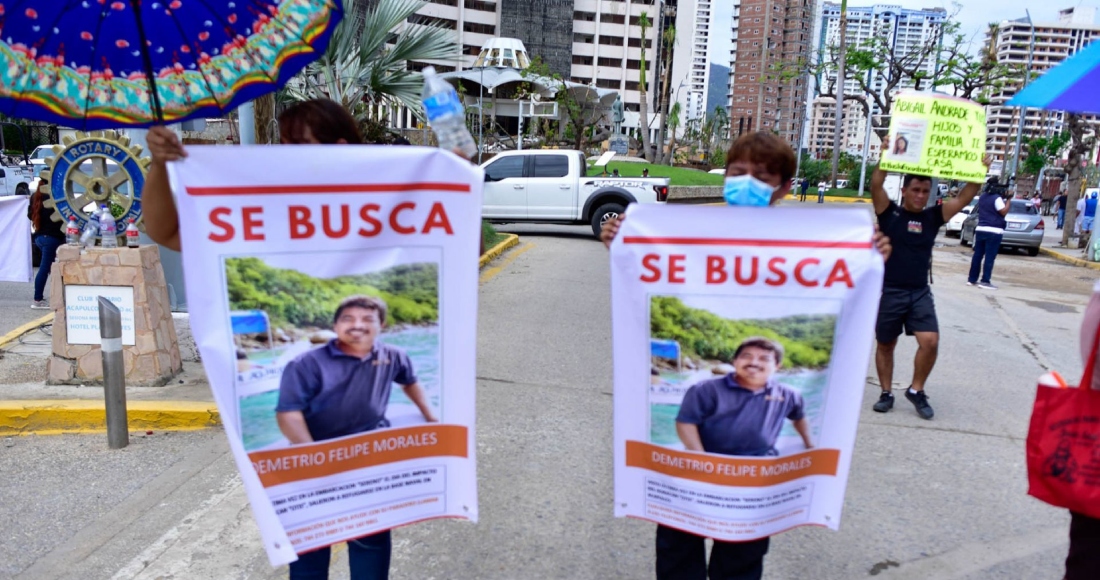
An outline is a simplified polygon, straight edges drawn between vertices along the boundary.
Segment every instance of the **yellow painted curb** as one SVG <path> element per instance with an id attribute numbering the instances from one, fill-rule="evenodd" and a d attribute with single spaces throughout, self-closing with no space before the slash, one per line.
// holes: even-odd
<path id="1" fill-rule="evenodd" d="M 1072 265 L 1089 268 L 1096 270 L 1100 270 L 1100 263 L 1088 261 L 1063 254 L 1054 250 L 1043 247 L 1039 247 L 1039 251 L 1043 254 L 1049 256 L 1055 259 Z"/>
<path id="2" fill-rule="evenodd" d="M 0 435 L 83 433 L 106 431 L 104 401 L 82 399 L 78 400 L 42 400 L 0 401 Z M 132 401 L 127 404 L 128 427 L 132 431 L 181 431 L 202 429 L 221 425 L 220 415 L 214 402 L 168 401 Z"/>
<path id="3" fill-rule="evenodd" d="M 871 203 L 871 196 L 869 195 L 862 197 L 831 196 L 827 195 L 823 197 L 825 202 L 856 203 Z M 791 195 L 783 201 L 788 201 L 802 203 L 817 203 L 817 194 L 809 195 L 808 193 L 806 202 L 798 202 L 800 196 L 796 195 Z"/>
<path id="4" fill-rule="evenodd" d="M 519 236 L 515 234 L 506 234 L 507 238 L 484 253 L 479 260 L 479 269 L 484 268 L 487 264 L 501 255 L 507 250 L 519 244 Z"/>
<path id="5" fill-rule="evenodd" d="M 53 320 L 54 314 L 50 313 L 38 319 L 22 325 L 0 337 L 0 349 L 15 341 L 24 334 L 33 330 L 45 324 L 49 324 Z"/>

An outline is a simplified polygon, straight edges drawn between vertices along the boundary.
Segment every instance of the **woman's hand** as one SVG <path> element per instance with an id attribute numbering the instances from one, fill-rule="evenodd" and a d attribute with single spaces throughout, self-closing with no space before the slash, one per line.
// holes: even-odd
<path id="1" fill-rule="evenodd" d="M 153 163 L 163 165 L 168 162 L 180 160 L 188 156 L 177 135 L 171 130 L 163 126 L 154 126 L 149 129 L 146 140 Z"/>
<path id="2" fill-rule="evenodd" d="M 611 244 L 617 235 L 623 219 L 625 218 L 622 214 L 612 219 L 606 221 L 601 228 L 600 237 L 601 240 L 605 245 L 609 249 Z"/>

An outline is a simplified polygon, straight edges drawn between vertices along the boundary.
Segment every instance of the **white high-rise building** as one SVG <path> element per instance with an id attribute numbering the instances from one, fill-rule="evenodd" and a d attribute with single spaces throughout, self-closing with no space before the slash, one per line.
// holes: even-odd
<path id="1" fill-rule="evenodd" d="M 712 0 L 680 0 L 676 8 L 676 41 L 670 89 L 674 92 L 673 100 L 681 105 L 681 117 L 680 134 L 690 120 L 702 118 L 711 104 L 706 102 L 709 83 L 709 49 L 712 15 Z"/>
<path id="2" fill-rule="evenodd" d="M 937 42 L 947 15 L 944 8 L 935 8 L 914 10 L 891 4 L 878 4 L 871 6 L 847 6 L 846 44 L 850 47 L 858 47 L 873 39 L 884 39 L 895 55 L 913 54 Z M 825 117 L 816 110 L 825 106 L 820 93 L 835 90 L 837 75 L 835 68 L 827 68 L 814 83 L 816 95 L 810 109 L 810 118 L 817 120 L 811 124 L 808 142 L 812 154 L 820 153 L 819 144 L 825 141 L 820 133 L 824 128 L 823 119 L 836 116 Z M 841 9 L 838 3 L 824 2 L 816 49 L 818 55 L 829 55 L 829 48 L 839 45 Z M 842 135 L 859 134 L 857 139 L 842 138 L 844 151 L 862 156 L 867 126 L 862 107 L 851 109 L 846 106 L 843 123 L 845 127 Z M 871 74 L 863 83 L 877 93 L 887 90 L 887 77 L 882 74 Z M 864 95 L 859 80 L 846 76 L 844 90 L 845 95 Z M 935 71 L 936 63 L 933 50 L 920 67 L 930 79 Z M 916 88 L 910 78 L 893 87 L 894 91 Z M 878 145 L 872 136 L 869 157 L 877 156 Z M 879 106 L 871 102 L 871 115 L 880 115 Z M 831 127 L 827 132 L 831 136 L 835 133 Z M 828 99 L 834 108 L 836 100 Z M 920 88 L 930 88 L 930 82 Z"/>
<path id="3" fill-rule="evenodd" d="M 1061 9 L 1058 21 L 1028 23 L 1026 17 L 999 23 L 994 44 L 998 63 L 1026 66 L 1031 38 L 1034 33 L 1031 72 L 1040 74 L 1061 62 L 1100 37 L 1100 26 L 1096 25 L 1096 8 L 1077 8 Z M 994 167 L 1000 165 L 1010 172 L 1015 154 L 1015 143 L 1019 122 L 1020 108 L 1003 106 L 1020 88 L 1016 82 L 989 96 L 991 104 L 987 108 L 988 150 L 994 160 Z M 1043 136 L 1062 131 L 1063 116 L 1060 112 L 1029 109 L 1025 119 L 1022 143 L 1026 144 L 1029 137 Z M 1085 117 L 1097 125 L 1095 117 Z"/>

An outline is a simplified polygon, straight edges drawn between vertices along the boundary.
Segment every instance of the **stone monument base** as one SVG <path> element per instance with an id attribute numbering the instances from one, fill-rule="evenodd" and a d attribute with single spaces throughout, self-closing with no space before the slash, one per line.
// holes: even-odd
<path id="1" fill-rule="evenodd" d="M 47 362 L 48 384 L 82 384 L 103 382 L 101 351 L 98 344 L 70 344 L 68 317 L 75 305 L 66 305 L 66 286 L 107 286 L 133 289 L 133 345 L 124 342 L 123 355 L 127 386 L 162 386 L 180 371 L 182 366 L 177 337 L 171 316 L 169 297 L 157 246 L 152 245 L 135 248 L 93 248 L 82 252 L 79 246 L 64 245 L 58 249 L 56 261 L 51 272 L 51 307 L 54 312 L 53 337 L 53 355 Z M 89 314 L 85 307 L 84 318 Z"/>

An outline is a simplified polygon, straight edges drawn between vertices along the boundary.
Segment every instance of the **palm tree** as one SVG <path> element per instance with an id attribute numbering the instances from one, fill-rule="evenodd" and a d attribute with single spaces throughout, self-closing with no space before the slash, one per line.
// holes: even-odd
<path id="1" fill-rule="evenodd" d="M 421 0 L 378 0 L 363 7 L 359 4 L 368 0 L 345 0 L 345 18 L 337 25 L 324 55 L 306 68 L 288 87 L 286 94 L 292 101 L 325 97 L 341 103 L 361 125 L 373 121 L 372 109 L 377 105 L 405 107 L 423 119 L 420 97 L 424 78 L 419 72 L 408 70 L 409 61 L 453 60 L 460 54 L 454 31 L 430 25 L 409 22 L 427 3 Z"/>
<path id="2" fill-rule="evenodd" d="M 675 102 L 672 105 L 668 114 L 667 122 L 670 135 L 669 147 L 666 159 L 662 164 L 667 165 L 673 165 L 676 143 L 676 133 L 681 121 L 680 116 L 682 108 L 680 102 Z"/>
<path id="3" fill-rule="evenodd" d="M 671 150 L 666 154 L 664 150 L 665 139 L 667 135 L 666 130 L 667 120 L 669 112 L 670 88 L 673 55 L 676 42 L 676 31 L 674 26 L 669 26 L 662 32 L 662 38 L 665 61 L 662 72 L 663 82 L 658 103 L 659 114 L 658 145 L 658 164 L 669 165 L 671 158 Z"/>
<path id="4" fill-rule="evenodd" d="M 647 58 L 646 39 L 647 31 L 651 24 L 647 14 L 644 10 L 639 16 L 638 23 L 641 29 L 639 87 L 640 91 L 639 102 L 640 115 L 639 122 L 643 152 L 643 156 L 647 162 L 653 163 L 653 155 L 650 143 L 648 106 L 647 99 L 648 89 L 646 79 L 646 70 Z"/>

